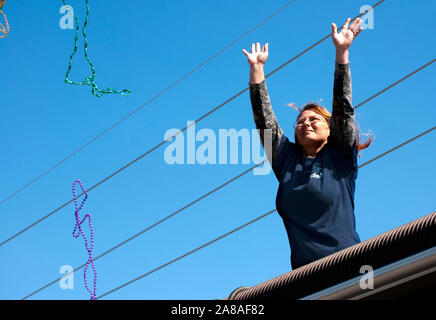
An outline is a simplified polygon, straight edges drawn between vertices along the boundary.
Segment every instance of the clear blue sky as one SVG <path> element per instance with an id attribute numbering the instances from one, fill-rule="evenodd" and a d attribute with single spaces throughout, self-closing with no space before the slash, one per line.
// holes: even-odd
<path id="1" fill-rule="evenodd" d="M 88 28 L 89 54 L 96 68 L 98 87 L 130 88 L 132 96 L 107 95 L 102 98 L 91 96 L 90 88 L 67 85 L 63 81 L 69 56 L 73 50 L 74 31 L 59 28 L 61 1 L 8 1 L 4 9 L 11 28 L 8 38 L 0 40 L 1 79 L 1 170 L 0 199 L 4 198 L 59 161 L 286 4 L 287 0 L 265 1 L 231 0 L 90 1 L 91 13 Z M 295 3 L 119 126 L 31 186 L 0 206 L 0 241 L 3 241 L 72 198 L 71 185 L 79 177 L 88 188 L 162 141 L 166 130 L 184 126 L 247 87 L 249 70 L 242 48 L 249 49 L 252 42 L 269 43 L 270 55 L 266 67 L 267 74 L 329 33 L 331 21 L 341 26 L 346 18 L 358 15 L 360 7 L 376 1 L 345 1 L 297 0 Z M 254 285 L 290 271 L 288 240 L 281 218 L 275 213 L 236 233 L 106 297 L 110 299 L 214 299 L 227 297 L 235 287 Z M 92 191 L 81 214 L 91 213 L 95 232 L 95 257 L 253 165 L 167 165 L 162 147 Z M 96 262 L 98 276 L 97 295 L 102 294 L 191 250 L 273 209 L 278 184 L 273 174 L 258 177 L 251 173 Z M 436 199 L 434 160 L 436 156 L 435 131 L 361 169 L 358 176 L 355 203 L 357 231 L 363 241 L 434 211 Z M 353 81 L 353 101 L 355 105 L 434 58 L 436 54 L 434 39 L 435 1 L 387 0 L 375 10 L 375 29 L 363 31 L 351 48 L 351 66 Z M 74 206 L 70 205 L 0 248 L 0 299 L 19 299 L 57 278 L 62 265 L 79 266 L 88 259 L 82 240 L 73 238 Z M 358 122 L 363 132 L 371 132 L 376 138 L 369 149 L 363 151 L 359 162 L 363 163 L 430 128 L 436 124 L 435 86 L 436 66 L 432 65 L 399 85 L 356 110 Z M 335 47 L 329 39 L 267 79 L 271 100 L 280 125 L 288 136 L 293 136 L 291 125 L 297 112 L 284 105 L 292 101 L 299 105 L 320 99 L 331 110 Z M 252 129 L 254 124 L 247 92 L 196 125 L 197 129 Z M 75 290 L 63 290 L 56 284 L 35 295 L 32 299 L 90 299 L 83 285 L 83 269 L 75 274 Z M 80 43 L 70 78 L 80 81 L 89 74 Z M 84 0 L 69 1 L 82 23 L 85 11 Z"/>

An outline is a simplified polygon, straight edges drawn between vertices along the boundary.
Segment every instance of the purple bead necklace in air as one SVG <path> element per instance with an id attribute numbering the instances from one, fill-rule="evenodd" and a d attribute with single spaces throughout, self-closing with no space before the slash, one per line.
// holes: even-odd
<path id="1" fill-rule="evenodd" d="M 81 234 L 84 240 L 86 249 L 88 252 L 88 261 L 84 269 L 84 280 L 85 286 L 87 290 L 91 296 L 90 300 L 96 300 L 96 287 L 97 275 L 92 254 L 94 243 L 94 234 L 93 229 L 91 223 L 91 216 L 87 213 L 80 222 L 79 212 L 82 208 L 84 204 L 87 199 L 88 195 L 81 182 L 78 178 L 73 184 L 72 190 L 75 204 L 75 213 L 76 223 L 75 227 L 73 231 L 73 237 L 77 238 Z M 93 292 L 89 289 L 87 281 L 87 270 L 90 263 L 93 269 L 94 275 L 94 288 Z M 84 221 L 88 218 L 91 235 L 91 244 L 89 248 L 88 243 L 86 236 L 83 231 L 81 226 Z M 85 196 L 79 207 L 77 203 L 77 199 L 75 191 L 75 186 L 78 182 Z M 75 232 L 78 230 L 78 233 Z"/>

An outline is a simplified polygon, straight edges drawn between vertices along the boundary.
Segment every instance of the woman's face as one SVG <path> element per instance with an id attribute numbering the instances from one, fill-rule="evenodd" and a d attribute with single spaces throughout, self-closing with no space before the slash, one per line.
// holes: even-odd
<path id="1" fill-rule="evenodd" d="M 325 119 L 322 116 L 311 110 L 305 110 L 300 116 L 297 121 L 297 124 L 295 130 L 295 134 L 296 142 L 304 148 L 306 147 L 310 147 L 319 145 L 327 141 L 330 134 L 329 126 Z"/>

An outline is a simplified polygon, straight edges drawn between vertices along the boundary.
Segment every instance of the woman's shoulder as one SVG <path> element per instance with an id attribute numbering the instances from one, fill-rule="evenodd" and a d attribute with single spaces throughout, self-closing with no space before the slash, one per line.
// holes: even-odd
<path id="1" fill-rule="evenodd" d="M 284 134 L 283 133 L 279 146 L 279 150 L 281 150 L 289 152 L 297 153 L 299 149 L 299 146 L 295 143 L 289 140 L 287 136 Z"/>
<path id="2" fill-rule="evenodd" d="M 333 164 L 337 169 L 341 169 L 348 172 L 352 171 L 353 172 L 357 171 L 358 167 L 357 160 L 357 146 L 356 141 L 353 145 L 351 149 L 347 150 L 330 140 L 326 145 L 326 150 L 329 155 L 332 159 Z"/>
<path id="3" fill-rule="evenodd" d="M 290 141 L 287 136 L 283 134 L 278 149 L 277 157 L 273 162 L 272 168 L 278 180 L 280 181 L 283 174 L 299 154 L 299 147 L 295 143 Z"/>

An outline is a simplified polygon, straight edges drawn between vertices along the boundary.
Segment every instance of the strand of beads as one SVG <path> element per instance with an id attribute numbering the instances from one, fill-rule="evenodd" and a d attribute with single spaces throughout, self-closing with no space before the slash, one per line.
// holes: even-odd
<path id="1" fill-rule="evenodd" d="M 88 195 L 81 182 L 78 178 L 77 180 L 73 182 L 72 190 L 74 199 L 75 207 L 75 214 L 76 222 L 75 227 L 73 231 L 73 237 L 77 238 L 80 234 L 83 237 L 85 244 L 86 249 L 88 253 L 88 260 L 84 269 L 84 279 L 85 287 L 91 296 L 90 300 L 95 300 L 96 296 L 96 289 L 97 275 L 95 267 L 93 258 L 94 236 L 94 231 L 92 227 L 91 220 L 91 216 L 87 213 L 81 221 L 80 220 L 79 213 L 88 197 Z M 94 275 L 94 288 L 93 292 L 89 289 L 88 285 L 87 276 L 87 269 L 91 263 Z M 78 206 L 76 194 L 75 190 L 75 186 L 78 182 L 85 196 L 80 205 Z M 91 235 L 91 243 L 89 247 L 88 242 L 86 235 L 84 233 L 81 225 L 85 222 L 86 219 L 88 219 L 88 224 L 90 229 Z"/>
<path id="2" fill-rule="evenodd" d="M 0 23 L 0 38 L 4 38 L 8 35 L 9 31 L 9 26 L 7 18 L 5 14 L 1 10 L 5 4 L 6 0 L 0 0 L 0 13 L 4 18 L 5 22 L 5 26 L 4 27 L 2 23 Z"/>
<path id="3" fill-rule="evenodd" d="M 78 47 L 77 47 L 79 31 L 79 22 L 78 18 L 74 14 L 74 18 L 76 25 L 74 48 L 73 52 L 70 56 L 68 67 L 65 77 L 64 82 L 69 84 L 76 85 L 88 85 L 92 87 L 91 93 L 97 97 L 101 97 L 104 94 L 120 94 L 124 96 L 130 96 L 131 92 L 129 89 L 118 90 L 111 88 L 99 89 L 95 82 L 96 73 L 95 68 L 88 55 L 88 42 L 86 33 L 86 29 L 88 24 L 89 9 L 89 0 L 85 0 L 86 10 L 86 14 L 82 32 L 84 40 L 84 55 L 90 67 L 91 71 L 91 75 L 87 77 L 81 82 L 77 82 L 69 80 L 69 74 L 72 68 L 72 62 L 73 58 L 77 51 Z M 62 0 L 63 4 L 66 5 L 65 0 Z"/>

